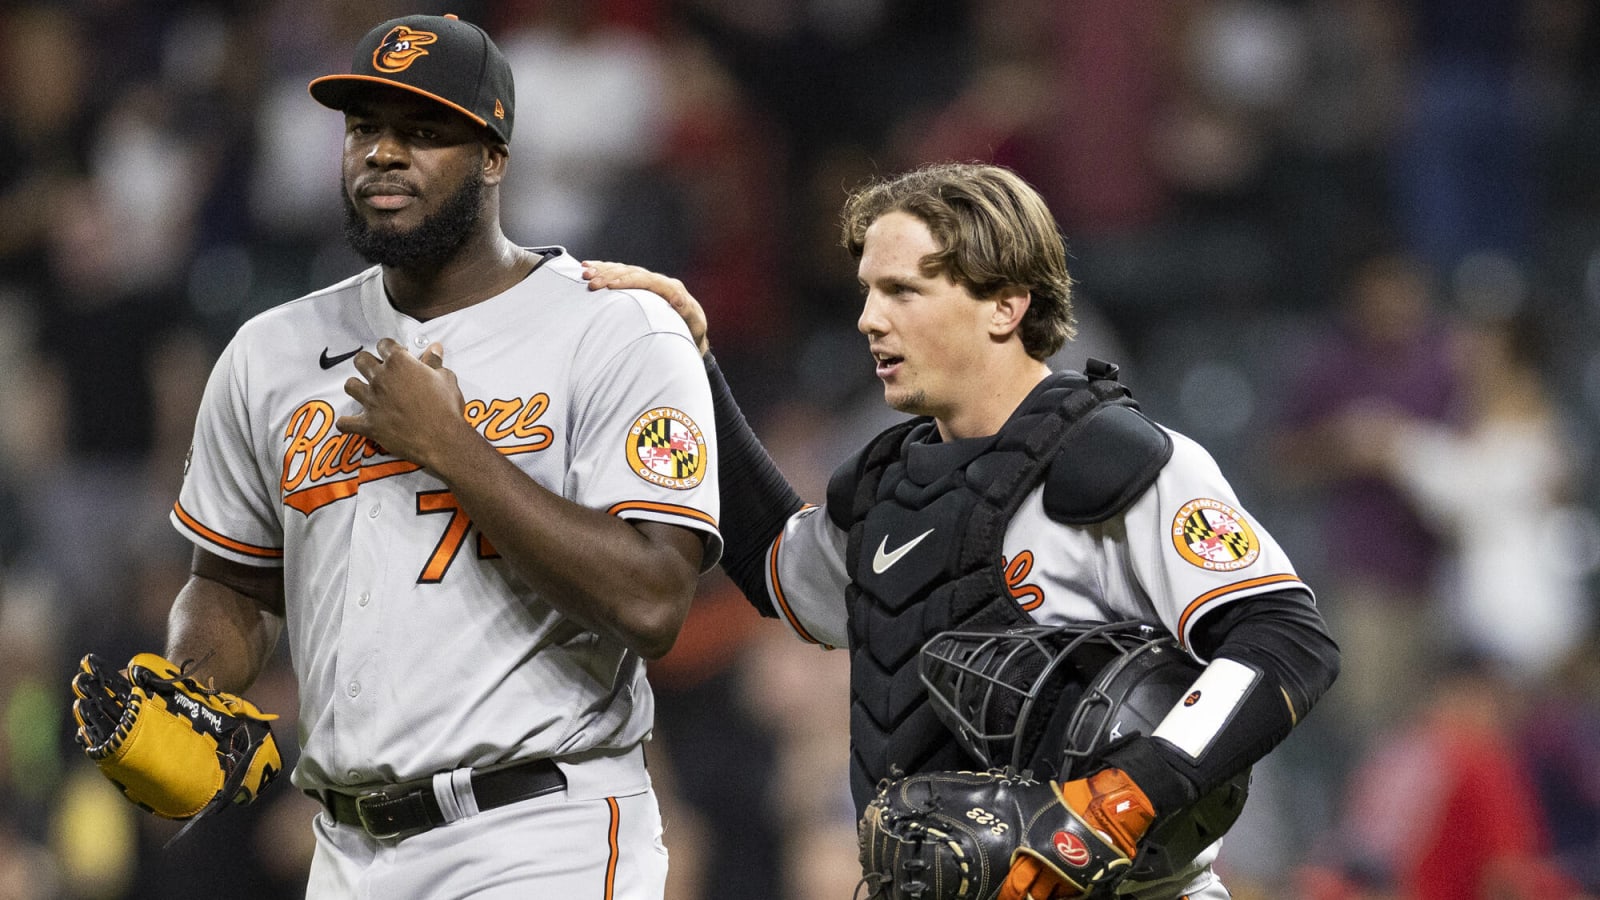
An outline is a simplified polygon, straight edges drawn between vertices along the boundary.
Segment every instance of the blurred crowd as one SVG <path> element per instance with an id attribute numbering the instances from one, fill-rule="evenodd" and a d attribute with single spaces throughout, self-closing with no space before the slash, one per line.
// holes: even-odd
<path id="1" fill-rule="evenodd" d="M 950 158 L 1011 165 L 1049 198 L 1069 242 L 1082 334 L 1056 362 L 1113 359 L 1152 416 L 1208 445 L 1245 503 L 1295 558 L 1345 652 L 1342 680 L 1287 743 L 1256 768 L 1251 803 L 1218 864 L 1238 899 L 1389 900 L 1600 897 L 1600 517 L 1600 11 L 1591 0 L 472 0 L 437 7 L 373 0 L 8 0 L 0 10 L 0 502 L 0 790 L 0 900 L 300 897 L 316 806 L 284 784 L 253 808 L 226 811 L 166 847 L 177 827 L 131 809 L 73 746 L 67 680 L 85 651 L 120 659 L 161 646 L 166 607 L 187 573 L 189 546 L 168 526 L 201 387 L 220 348 L 243 318 L 363 268 L 342 240 L 336 176 L 342 121 L 306 95 L 310 78 L 345 68 L 354 40 L 383 17 L 449 11 L 489 28 L 514 65 L 519 99 L 504 217 L 514 240 L 655 267 L 683 278 L 709 311 L 715 352 L 758 432 L 803 496 L 820 500 L 831 467 L 890 419 L 855 324 L 860 292 L 836 231 L 844 190 L 871 175 Z M 674 862 L 669 900 L 845 900 L 856 887 L 854 827 L 845 777 L 847 660 L 787 638 L 711 573 L 676 649 L 650 669 L 661 707 L 650 754 Z M 273 712 L 292 762 L 295 684 L 282 654 L 249 695 Z"/>

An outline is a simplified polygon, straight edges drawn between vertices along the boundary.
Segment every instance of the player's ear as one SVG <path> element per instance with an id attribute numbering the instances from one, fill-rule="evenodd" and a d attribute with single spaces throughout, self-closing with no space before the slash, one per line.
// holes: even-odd
<path id="1" fill-rule="evenodd" d="M 1031 292 L 1024 286 L 1007 286 L 999 289 L 987 299 L 994 304 L 990 319 L 990 333 L 997 338 L 1006 338 L 1018 330 L 1027 311 L 1031 304 Z"/>
<path id="2" fill-rule="evenodd" d="M 498 184 L 503 178 L 506 172 L 509 160 L 509 146 L 503 142 L 495 141 L 488 141 L 484 143 L 483 166 L 484 179 L 486 184 Z"/>

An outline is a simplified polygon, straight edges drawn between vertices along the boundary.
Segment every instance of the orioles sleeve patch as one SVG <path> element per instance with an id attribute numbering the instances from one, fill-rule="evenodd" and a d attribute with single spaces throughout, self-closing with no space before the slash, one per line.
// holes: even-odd
<path id="1" fill-rule="evenodd" d="M 1172 524 L 1172 539 L 1176 550 L 1183 559 L 1200 568 L 1212 571 L 1233 571 L 1247 567 L 1256 561 L 1261 551 L 1259 539 L 1242 513 L 1228 504 L 1210 498 L 1197 498 L 1186 503 L 1177 511 Z"/>
<path id="2" fill-rule="evenodd" d="M 652 484 L 676 490 L 692 489 L 703 482 L 709 461 L 705 438 L 699 426 L 685 412 L 669 407 L 657 407 L 646 412 L 635 420 L 627 435 L 626 457 L 631 470 L 642 479 Z"/>

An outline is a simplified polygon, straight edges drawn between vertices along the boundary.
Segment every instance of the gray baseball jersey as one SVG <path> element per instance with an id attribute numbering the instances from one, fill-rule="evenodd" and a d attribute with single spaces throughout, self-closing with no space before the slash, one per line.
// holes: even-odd
<path id="1" fill-rule="evenodd" d="M 1078 527 L 1055 523 L 1044 510 L 1042 486 L 1027 496 L 1008 525 L 1003 542 L 1007 587 L 1020 606 L 1042 625 L 1135 619 L 1161 623 L 1187 647 L 1195 623 L 1206 613 L 1253 594 L 1290 589 L 1309 590 L 1271 535 L 1247 513 L 1210 455 L 1193 440 L 1171 431 L 1175 452 L 1152 486 L 1121 514 L 1103 523 Z M 808 507 L 794 514 L 767 554 L 767 586 L 772 606 L 801 639 L 831 647 L 847 646 L 845 595 L 847 534 L 835 526 L 822 507 Z M 1209 867 L 1221 847 L 1218 843 L 1170 879 L 1157 884 L 1124 885 L 1122 893 L 1141 898 L 1226 896 Z M 915 552 L 924 535 L 887 536 L 878 546 L 860 548 L 880 575 Z M 1182 746 L 1190 735 L 1212 734 L 1220 724 L 1210 718 L 1191 722 L 1174 715 L 1161 725 Z M 1222 683 L 1217 695 L 1226 696 L 1236 680 L 1226 659 L 1210 677 Z M 1186 715 L 1211 716 L 1232 708 L 1228 702 L 1208 703 Z"/>
<path id="2" fill-rule="evenodd" d="M 703 532 L 709 569 L 721 555 L 711 402 L 699 357 L 683 323 L 659 297 L 643 292 L 589 292 L 576 261 L 562 252 L 500 296 L 422 323 L 388 304 L 378 268 L 261 314 L 242 327 L 217 362 L 204 396 L 173 524 L 198 546 L 240 563 L 284 567 L 289 644 L 299 684 L 302 752 L 292 780 L 303 789 L 414 779 L 442 770 L 544 756 L 593 764 L 565 764 L 571 798 L 594 798 L 646 789 L 648 782 L 637 748 L 652 729 L 653 701 L 642 661 L 622 646 L 567 620 L 520 579 L 432 474 L 332 425 L 337 417 L 361 408 L 343 391 L 355 352 L 389 336 L 414 352 L 438 341 L 466 399 L 464 415 L 488 441 L 543 487 L 572 501 L 628 519 L 670 523 Z"/>
<path id="3" fill-rule="evenodd" d="M 1007 527 L 1003 545 L 1008 586 L 1018 603 L 1040 624 L 1137 619 L 1164 624 L 1187 647 L 1192 626 L 1203 613 L 1252 594 L 1292 587 L 1308 590 L 1277 543 L 1244 509 L 1208 452 L 1185 436 L 1172 431 L 1174 453 L 1152 487 L 1118 517 L 1091 526 L 1073 527 L 1054 522 L 1044 510 L 1042 486 L 1026 497 Z M 846 646 L 846 533 L 835 527 L 819 506 L 797 511 L 768 552 L 767 584 L 772 605 L 800 638 L 829 646 Z M 920 535 L 908 534 L 862 550 L 881 574 L 915 551 Z"/>

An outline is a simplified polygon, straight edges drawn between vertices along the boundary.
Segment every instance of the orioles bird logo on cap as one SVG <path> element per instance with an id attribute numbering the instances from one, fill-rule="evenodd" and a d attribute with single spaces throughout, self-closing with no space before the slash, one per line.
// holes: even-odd
<path id="1" fill-rule="evenodd" d="M 429 53 L 421 47 L 434 43 L 437 39 L 437 35 L 431 32 L 415 30 L 402 25 L 394 28 L 382 39 L 373 54 L 373 65 L 376 70 L 387 73 L 397 73 L 403 71 L 419 58 Z"/>

